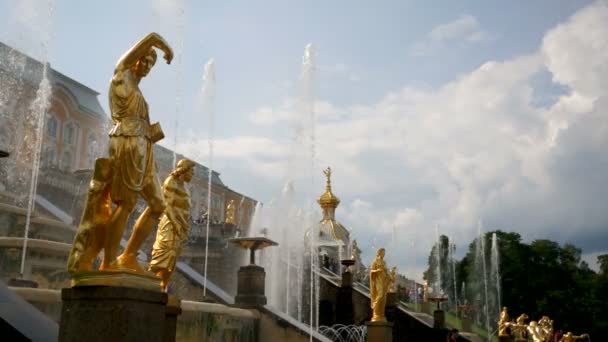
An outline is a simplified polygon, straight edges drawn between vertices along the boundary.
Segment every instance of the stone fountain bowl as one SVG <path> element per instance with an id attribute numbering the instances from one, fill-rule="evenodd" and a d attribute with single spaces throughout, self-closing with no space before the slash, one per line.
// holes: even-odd
<path id="1" fill-rule="evenodd" d="M 265 237 L 242 237 L 240 238 L 236 238 L 228 239 L 228 241 L 242 248 L 254 250 L 257 250 L 272 246 L 276 246 L 279 244 Z"/>
<path id="2" fill-rule="evenodd" d="M 349 259 L 343 259 L 342 261 L 341 259 L 341 264 L 347 267 L 350 266 L 354 265 L 356 262 L 355 260 Z"/>

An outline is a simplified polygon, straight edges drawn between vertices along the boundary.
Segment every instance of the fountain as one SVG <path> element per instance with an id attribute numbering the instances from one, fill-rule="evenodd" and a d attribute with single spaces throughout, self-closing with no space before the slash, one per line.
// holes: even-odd
<path id="1" fill-rule="evenodd" d="M 492 235 L 491 252 L 491 264 L 490 271 L 491 277 L 493 284 L 492 284 L 495 289 L 496 293 L 496 299 L 493 304 L 492 309 L 492 314 L 499 314 L 501 306 L 501 290 L 500 267 L 500 263 L 498 241 L 495 231 Z"/>
<path id="2" fill-rule="evenodd" d="M 279 245 L 277 243 L 265 237 L 244 237 L 228 239 L 228 241 L 244 249 L 249 249 L 250 253 L 249 265 L 243 266 L 238 270 L 238 284 L 237 295 L 235 298 L 235 303 L 247 307 L 255 307 L 266 304 L 267 300 L 265 296 L 265 273 L 264 268 L 255 264 L 255 251 L 263 249 L 267 247 Z"/>

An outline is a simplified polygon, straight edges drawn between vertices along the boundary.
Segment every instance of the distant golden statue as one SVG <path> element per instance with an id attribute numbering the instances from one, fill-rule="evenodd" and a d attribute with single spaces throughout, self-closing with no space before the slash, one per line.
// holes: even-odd
<path id="1" fill-rule="evenodd" d="M 572 332 L 567 332 L 560 340 L 560 342 L 573 342 L 580 339 L 589 339 L 589 335 L 587 334 L 583 334 L 579 336 L 575 336 Z"/>
<path id="2" fill-rule="evenodd" d="M 428 280 L 425 280 L 423 287 L 423 303 L 427 303 L 428 301 L 429 288 L 428 284 Z"/>
<path id="3" fill-rule="evenodd" d="M 389 288 L 388 292 L 393 293 L 397 292 L 396 291 L 396 283 L 397 277 L 396 266 L 392 267 L 389 276 Z"/>
<path id="4" fill-rule="evenodd" d="M 149 267 L 150 271 L 156 273 L 161 279 L 161 286 L 165 291 L 174 269 L 178 258 L 181 253 L 182 246 L 188 235 L 190 219 L 190 199 L 185 184 L 191 181 L 195 164 L 189 160 L 183 159 L 178 162 L 177 167 L 169 176 L 165 181 L 163 185 L 164 197 L 167 204 L 167 207 L 158 227 L 155 243 L 153 244 L 152 257 Z"/>
<path id="5" fill-rule="evenodd" d="M 164 137 L 158 123 L 150 124 L 148 105 L 139 87 L 140 80 L 147 75 L 157 60 L 156 47 L 164 52 L 165 59 L 169 64 L 174 56 L 172 50 L 162 37 L 155 33 L 150 33 L 128 50 L 118 61 L 110 84 L 109 95 L 109 105 L 114 126 L 110 132 L 109 154 L 113 169 L 110 197 L 116 206 L 109 220 L 104 247 L 104 257 L 100 269 L 129 269 L 139 272 L 144 272 L 136 259 L 138 251 L 157 223 L 165 208 L 160 184 L 156 173 L 153 154 L 153 144 Z M 137 203 L 138 195 L 143 197 L 148 206 L 137 220 L 122 256 L 116 257 L 126 224 Z"/>
<path id="6" fill-rule="evenodd" d="M 510 323 L 510 318 L 508 314 L 508 309 L 507 307 L 503 307 L 498 321 L 498 336 L 501 337 L 505 337 L 509 336 L 508 327 L 509 329 Z"/>
<path id="7" fill-rule="evenodd" d="M 377 250 L 377 255 L 370 267 L 370 299 L 372 311 L 373 313 L 371 321 L 386 321 L 385 313 L 386 299 L 390 283 L 389 276 L 384 259 L 385 251 L 384 247 Z"/>
<path id="8" fill-rule="evenodd" d="M 227 224 L 231 224 L 236 225 L 236 209 L 234 200 L 230 199 L 228 203 L 226 208 L 225 217 L 225 223 Z"/>

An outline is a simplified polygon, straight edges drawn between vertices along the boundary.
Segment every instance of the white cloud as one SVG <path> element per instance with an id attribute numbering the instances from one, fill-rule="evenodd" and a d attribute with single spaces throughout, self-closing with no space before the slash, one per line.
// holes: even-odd
<path id="1" fill-rule="evenodd" d="M 608 191 L 608 96 L 608 56 L 605 52 L 608 40 L 608 5 L 598 2 L 580 11 L 565 23 L 548 32 L 537 52 L 503 61 L 489 61 L 466 75 L 433 89 L 402 88 L 388 94 L 375 104 L 338 107 L 329 102 L 318 101 L 318 120 L 315 124 L 315 165 L 319 170 L 329 164 L 334 169 L 333 190 L 343 201 L 336 216 L 351 228 L 368 256 L 372 256 L 371 246 L 385 245 L 400 268 L 422 269 L 435 236 L 434 226 L 440 224 L 440 232 L 449 235 L 463 253 L 477 230 L 476 223 L 481 217 L 488 225 L 485 230 L 498 229 L 520 232 L 526 238 L 549 238 L 561 241 L 591 241 L 608 223 L 608 213 L 605 209 L 605 195 Z M 243 172 L 281 181 L 286 173 L 275 172 L 280 169 L 296 177 L 310 177 L 306 172 L 309 140 L 300 139 L 300 148 L 282 147 L 288 145 L 271 137 L 232 138 L 217 144 L 217 158 L 240 159 L 249 168 Z M 254 123 L 282 127 L 292 119 L 303 127 L 300 137 L 307 137 L 305 119 L 292 106 L 284 104 L 278 108 L 262 108 L 251 116 Z M 547 106 L 535 106 L 533 77 L 541 71 L 549 71 L 556 82 L 566 86 L 566 92 Z M 444 25 L 430 36 L 438 42 L 471 36 L 479 28 L 476 21 L 465 17 L 456 25 Z M 302 163 L 290 168 L 286 165 L 290 159 L 299 159 Z M 393 226 L 397 226 L 397 239 L 391 239 Z M 592 248 L 605 250 L 606 245 Z"/>
<path id="2" fill-rule="evenodd" d="M 429 32 L 422 41 L 417 42 L 412 48 L 412 54 L 420 56 L 431 55 L 441 49 L 449 43 L 471 44 L 481 42 L 489 39 L 490 35 L 482 29 L 477 19 L 473 15 L 463 15 L 452 21 L 444 24 L 438 25 Z"/>

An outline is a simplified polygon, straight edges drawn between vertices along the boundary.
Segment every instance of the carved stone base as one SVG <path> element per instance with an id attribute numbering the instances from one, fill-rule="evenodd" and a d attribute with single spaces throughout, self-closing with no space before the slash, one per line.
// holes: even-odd
<path id="1" fill-rule="evenodd" d="M 176 338 L 177 322 L 178 316 L 182 313 L 181 305 L 181 301 L 177 296 L 169 295 L 166 307 L 165 322 L 163 342 L 175 342 Z"/>
<path id="2" fill-rule="evenodd" d="M 385 321 L 375 321 L 373 322 L 366 322 L 367 332 L 367 342 L 393 342 L 392 335 L 393 323 Z"/>
<path id="3" fill-rule="evenodd" d="M 254 307 L 267 304 L 267 300 L 265 296 L 265 273 L 264 268 L 256 265 L 241 266 L 238 272 L 237 294 L 235 298 L 235 304 L 241 307 Z"/>
<path id="4" fill-rule="evenodd" d="M 80 286 L 82 287 L 66 288 L 62 289 L 62 309 L 59 333 L 59 342 L 85 341 L 90 342 L 125 341 L 140 341 L 163 342 L 165 335 L 167 294 L 163 292 L 124 287 L 98 286 Z"/>
<path id="5" fill-rule="evenodd" d="M 162 291 L 160 284 L 161 279 L 151 272 L 139 273 L 129 270 L 113 270 L 109 271 L 89 271 L 77 272 L 72 274 L 71 287 L 94 286 L 113 286 L 135 288 L 156 291 Z"/>

